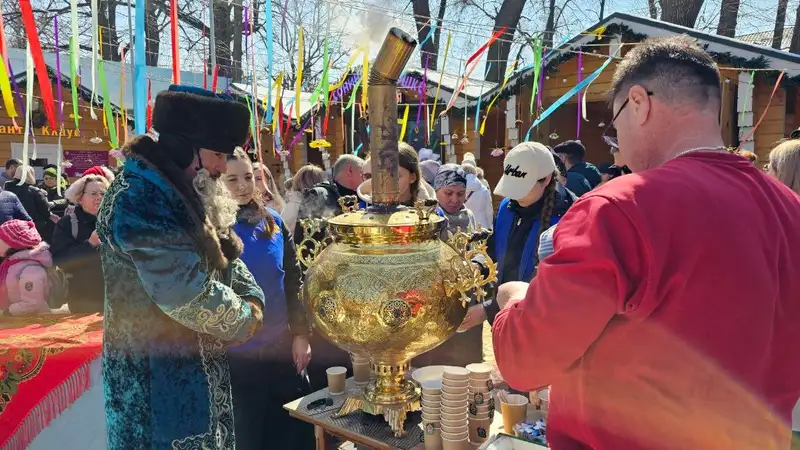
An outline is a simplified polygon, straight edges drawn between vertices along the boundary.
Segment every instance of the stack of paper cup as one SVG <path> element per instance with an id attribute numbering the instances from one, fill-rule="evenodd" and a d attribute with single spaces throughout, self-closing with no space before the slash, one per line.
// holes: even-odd
<path id="1" fill-rule="evenodd" d="M 469 433 L 467 419 L 469 375 L 469 371 L 459 367 L 446 367 L 443 373 L 441 401 L 441 433 L 444 450 L 463 450 L 469 446 L 468 441 Z"/>
<path id="2" fill-rule="evenodd" d="M 357 386 L 362 386 L 368 384 L 371 376 L 370 362 L 368 358 L 356 354 L 350 353 L 353 370 L 354 380 Z"/>
<path id="3" fill-rule="evenodd" d="M 487 440 L 491 423 L 494 416 L 494 411 L 495 407 L 492 392 L 494 388 L 491 378 L 492 366 L 485 364 L 478 363 L 471 364 L 466 367 L 469 372 L 469 440 L 474 444 L 480 444 Z"/>
<path id="4" fill-rule="evenodd" d="M 442 448 L 441 429 L 441 380 L 428 380 L 421 383 L 422 397 L 422 419 L 424 434 L 425 450 L 439 450 Z"/>

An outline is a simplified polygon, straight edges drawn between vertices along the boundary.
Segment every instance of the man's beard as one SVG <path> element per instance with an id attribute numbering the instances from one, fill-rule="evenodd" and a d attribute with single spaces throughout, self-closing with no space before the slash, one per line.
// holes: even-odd
<path id="1" fill-rule="evenodd" d="M 193 187 L 198 194 L 202 202 L 206 214 L 210 222 L 214 227 L 219 235 L 226 236 L 230 234 L 231 228 L 236 222 L 239 207 L 237 202 L 233 199 L 224 183 L 219 180 L 219 177 L 214 177 L 205 169 L 200 169 L 193 180 Z"/>

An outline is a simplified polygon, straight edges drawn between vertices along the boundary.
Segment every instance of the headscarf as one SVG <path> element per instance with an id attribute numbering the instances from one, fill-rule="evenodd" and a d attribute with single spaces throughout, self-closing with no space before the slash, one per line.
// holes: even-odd
<path id="1" fill-rule="evenodd" d="M 445 164 L 440 167 L 435 176 L 433 186 L 436 191 L 442 188 L 461 185 L 466 189 L 467 182 L 466 175 L 462 167 L 456 164 Z"/>
<path id="2" fill-rule="evenodd" d="M 438 161 L 430 160 L 420 161 L 420 168 L 423 179 L 430 185 L 433 185 L 434 179 L 441 165 Z"/>

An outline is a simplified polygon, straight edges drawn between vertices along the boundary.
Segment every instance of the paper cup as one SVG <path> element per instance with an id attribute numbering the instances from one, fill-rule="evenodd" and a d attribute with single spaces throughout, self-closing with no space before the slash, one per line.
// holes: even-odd
<path id="1" fill-rule="evenodd" d="M 436 422 L 423 422 L 423 434 L 425 449 L 428 450 L 438 450 L 442 449 L 441 426 Z"/>
<path id="2" fill-rule="evenodd" d="M 470 372 L 466 369 L 461 367 L 451 367 L 449 366 L 444 369 L 442 376 L 443 379 L 458 380 L 468 380 Z"/>
<path id="3" fill-rule="evenodd" d="M 461 394 L 465 393 L 470 389 L 466 386 L 458 386 L 456 387 L 447 385 L 443 385 L 442 389 L 442 393 L 453 394 Z"/>
<path id="4" fill-rule="evenodd" d="M 437 402 L 441 400 L 441 394 L 439 393 L 435 394 L 427 393 L 423 393 L 421 397 L 421 398 L 424 402 L 425 400 L 432 401 L 437 401 Z"/>
<path id="5" fill-rule="evenodd" d="M 545 418 L 549 409 L 549 388 L 542 390 L 538 392 L 538 399 L 539 409 L 544 413 Z"/>
<path id="6" fill-rule="evenodd" d="M 353 365 L 360 364 L 364 363 L 369 364 L 370 361 L 368 357 L 360 355 L 358 355 L 354 353 L 350 353 L 351 362 Z"/>
<path id="7" fill-rule="evenodd" d="M 369 382 L 371 374 L 370 363 L 366 361 L 366 363 L 352 363 L 354 380 L 357 384 L 365 384 Z"/>
<path id="8" fill-rule="evenodd" d="M 441 420 L 441 415 L 437 413 L 427 413 L 423 410 L 422 417 L 423 421 L 432 422 L 440 422 Z"/>
<path id="9" fill-rule="evenodd" d="M 468 403 L 467 399 L 459 400 L 442 399 L 440 404 L 444 407 L 455 408 L 459 408 L 464 410 L 468 407 Z"/>
<path id="10" fill-rule="evenodd" d="M 455 425 L 447 425 L 443 419 L 441 427 L 442 429 L 442 433 L 445 433 L 450 436 L 458 436 L 464 433 L 468 433 L 468 424 L 466 420 L 459 424 Z"/>
<path id="11" fill-rule="evenodd" d="M 345 391 L 347 369 L 344 367 L 337 366 L 335 367 L 331 367 L 326 370 L 329 393 L 332 395 L 342 395 Z"/>
<path id="12" fill-rule="evenodd" d="M 469 389 L 485 389 L 489 391 L 494 390 L 494 382 L 490 379 L 476 380 L 478 379 L 470 379 L 468 385 Z"/>
<path id="13" fill-rule="evenodd" d="M 450 419 L 442 418 L 441 421 L 442 427 L 446 427 L 447 429 L 454 430 L 460 429 L 466 425 L 467 425 L 467 418 L 457 419 Z"/>
<path id="14" fill-rule="evenodd" d="M 442 436 L 442 450 L 468 450 L 469 444 L 468 439 L 466 438 L 455 440 L 446 439 Z"/>
<path id="15" fill-rule="evenodd" d="M 420 404 L 424 407 L 426 406 L 429 407 L 433 407 L 437 408 L 441 406 L 442 403 L 440 399 L 432 399 L 424 398 L 424 396 Z"/>
<path id="16" fill-rule="evenodd" d="M 467 411 L 467 406 L 465 405 L 463 406 L 457 406 L 453 407 L 449 406 L 440 406 L 442 414 L 456 415 L 466 417 Z"/>
<path id="17" fill-rule="evenodd" d="M 443 377 L 442 380 L 442 386 L 459 387 L 466 388 L 469 384 L 469 378 L 459 379 L 454 379 Z"/>
<path id="18" fill-rule="evenodd" d="M 491 426 L 492 420 L 488 418 L 482 419 L 470 419 L 468 424 L 469 430 L 469 441 L 474 444 L 479 444 L 485 442 L 488 438 L 490 426 Z"/>
<path id="19" fill-rule="evenodd" d="M 514 425 L 525 420 L 527 413 L 528 397 L 516 394 L 509 394 L 505 396 L 505 401 L 502 399 L 500 400 L 501 412 L 503 418 L 504 430 L 506 434 L 514 435 Z"/>
<path id="20" fill-rule="evenodd" d="M 457 393 L 451 393 L 443 392 L 441 396 L 442 401 L 443 400 L 451 400 L 458 401 L 463 400 L 468 398 L 468 389 L 467 391 L 466 389 L 461 392 Z"/>
<path id="21" fill-rule="evenodd" d="M 493 369 L 490 365 L 482 363 L 474 363 L 465 366 L 469 373 L 469 377 L 472 379 L 486 379 L 490 378 Z"/>
<path id="22" fill-rule="evenodd" d="M 441 393 L 442 385 L 442 381 L 439 379 L 435 380 L 426 380 L 420 383 L 422 394 L 432 394 L 437 395 Z"/>

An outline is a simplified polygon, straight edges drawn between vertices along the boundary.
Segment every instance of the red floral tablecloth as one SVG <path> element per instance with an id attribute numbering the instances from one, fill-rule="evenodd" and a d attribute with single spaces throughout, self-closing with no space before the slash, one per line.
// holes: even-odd
<path id="1" fill-rule="evenodd" d="M 102 355 L 102 316 L 95 315 L 54 315 L 23 317 L 0 317 L 0 448 L 12 450 L 24 449 L 48 423 L 67 408 L 90 387 L 90 364 Z"/>

